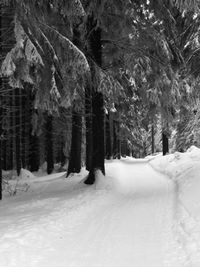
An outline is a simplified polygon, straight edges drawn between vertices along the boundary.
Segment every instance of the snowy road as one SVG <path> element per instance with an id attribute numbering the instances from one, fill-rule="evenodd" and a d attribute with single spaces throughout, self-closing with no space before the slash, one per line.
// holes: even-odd
<path id="1" fill-rule="evenodd" d="M 0 212 L 5 216 L 1 216 L 0 243 L 0 267 L 29 267 L 33 266 L 42 267 L 133 267 L 181 267 L 185 266 L 192 267 L 185 262 L 186 257 L 176 230 L 178 222 L 177 213 L 177 193 L 174 184 L 166 177 L 154 171 L 146 161 L 122 161 L 107 163 L 107 178 L 110 182 L 107 189 L 101 184 L 91 188 L 72 181 L 70 186 L 64 189 L 62 179 L 52 187 L 52 182 L 46 190 L 49 193 L 42 197 L 38 194 L 36 199 L 28 199 L 26 204 L 20 200 L 16 205 L 8 206 L 6 213 L 1 206 Z M 11 221 L 13 211 L 15 221 Z M 57 188 L 54 193 L 53 188 Z"/>

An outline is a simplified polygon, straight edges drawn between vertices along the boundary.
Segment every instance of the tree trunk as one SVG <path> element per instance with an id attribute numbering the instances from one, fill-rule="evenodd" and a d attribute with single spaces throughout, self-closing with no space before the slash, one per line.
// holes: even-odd
<path id="1" fill-rule="evenodd" d="M 2 147 L 1 143 L 2 145 L 1 138 L 1 137 L 0 138 L 0 200 L 2 200 L 2 154 L 1 156 L 2 152 L 1 154 L 2 151 Z M 1 129 L 0 130 L 0 136 L 1 136 Z M 1 117 L 0 119 L 1 121 Z"/>
<path id="2" fill-rule="evenodd" d="M 66 157 L 64 153 L 64 150 L 65 144 L 63 136 L 61 138 L 60 155 L 60 159 L 61 167 L 63 167 L 64 166 L 66 161 Z"/>
<path id="3" fill-rule="evenodd" d="M 119 115 L 118 113 L 117 122 L 116 121 L 117 125 L 116 123 L 117 129 L 117 145 L 118 149 L 117 150 L 118 154 L 117 152 L 117 158 L 120 159 L 121 157 L 121 140 L 120 125 Z"/>
<path id="4" fill-rule="evenodd" d="M 115 160 L 118 156 L 118 151 L 119 149 L 118 144 L 117 129 L 117 122 L 115 119 L 113 122 L 113 157 Z"/>
<path id="5" fill-rule="evenodd" d="M 70 152 L 68 169 L 67 176 L 71 173 L 79 173 L 81 169 L 81 160 L 82 140 L 82 116 L 76 112 L 75 107 L 73 107 L 72 114 L 72 128 L 71 143 L 71 147 Z M 78 47 L 81 49 L 83 45 L 82 42 L 81 37 L 81 33 L 80 29 L 79 24 L 73 27 L 73 43 Z M 76 104 L 75 102 L 74 105 Z"/>
<path id="6" fill-rule="evenodd" d="M 17 88 L 15 90 L 15 149 L 16 167 L 18 177 L 20 175 L 21 167 L 21 152 L 20 148 L 21 146 L 20 129 L 20 90 L 21 89 Z"/>
<path id="7" fill-rule="evenodd" d="M 51 174 L 54 168 L 53 151 L 53 145 L 52 126 L 52 117 L 51 115 L 47 115 L 46 118 L 46 149 L 46 153 L 47 169 L 47 174 Z"/>
<path id="8" fill-rule="evenodd" d="M 114 147 L 113 149 L 114 143 L 114 119 L 113 121 L 114 113 L 111 111 L 110 110 L 109 116 L 109 120 L 110 136 L 110 143 L 111 149 L 110 147 L 111 151 L 111 157 L 115 156 L 114 155 L 113 153 L 114 151 Z"/>
<path id="9" fill-rule="evenodd" d="M 7 148 L 7 140 L 5 139 L 5 135 L 3 140 L 2 141 L 2 145 L 1 143 L 2 149 L 2 169 L 4 170 L 8 170 L 7 165 L 7 151 L 8 153 Z"/>
<path id="10" fill-rule="evenodd" d="M 155 137 L 154 134 L 155 136 L 154 130 L 154 126 L 152 122 L 151 131 L 151 146 L 152 154 L 154 154 L 155 146 Z"/>
<path id="11" fill-rule="evenodd" d="M 106 147 L 105 145 L 106 149 L 105 158 L 109 160 L 109 158 L 110 160 L 112 155 L 111 146 L 111 136 L 110 131 L 111 133 L 110 128 L 110 114 L 108 113 L 105 117 L 105 139 Z"/>
<path id="12" fill-rule="evenodd" d="M 2 198 L 2 131 L 3 133 L 2 128 L 2 117 L 3 113 L 2 104 L 2 97 L 0 94 L 0 201 Z M 2 87 L 2 78 L 0 78 L 0 90 Z"/>
<path id="13" fill-rule="evenodd" d="M 21 154 L 22 162 L 22 166 L 25 170 L 27 164 L 26 159 L 26 131 L 27 127 L 26 122 L 27 111 L 26 106 L 26 93 L 24 89 L 23 91 L 23 95 L 21 97 Z"/>
<path id="14" fill-rule="evenodd" d="M 93 115 L 92 126 L 93 142 L 92 165 L 88 176 L 85 182 L 87 184 L 93 184 L 95 181 L 95 170 L 100 170 L 105 176 L 104 157 L 104 118 L 103 97 L 102 93 L 98 92 L 97 92 L 93 94 L 92 103 Z"/>
<path id="15" fill-rule="evenodd" d="M 10 131 L 9 138 L 9 169 L 11 170 L 13 169 L 14 161 L 14 129 L 13 131 L 14 127 L 14 90 L 11 90 L 10 93 L 10 117 L 9 115 L 10 119 L 10 129 L 9 133 Z"/>
<path id="16" fill-rule="evenodd" d="M 27 139 L 28 146 L 27 152 L 28 150 L 28 169 L 32 172 L 38 171 L 39 169 L 40 162 L 39 145 L 39 139 L 36 133 L 34 132 L 33 131 L 33 126 L 31 122 L 35 112 L 37 112 L 34 108 L 34 97 L 35 99 L 34 93 L 33 93 L 30 91 L 32 90 L 27 88 L 27 98 L 28 106 L 27 119 L 29 122 L 27 132 L 28 130 L 28 141 Z"/>
<path id="17" fill-rule="evenodd" d="M 163 155 L 167 155 L 165 154 L 169 153 L 169 146 L 167 134 L 163 132 L 162 135 L 162 141 L 163 151 Z"/>
<path id="18" fill-rule="evenodd" d="M 95 171 L 100 170 L 105 175 L 104 156 L 105 155 L 104 148 L 104 100 L 102 92 L 98 92 L 98 83 L 96 78 L 97 74 L 92 59 L 97 65 L 102 66 L 102 59 L 101 36 L 101 30 L 99 26 L 98 28 L 97 22 L 92 15 L 88 19 L 88 29 L 87 29 L 89 36 L 89 47 L 88 51 L 91 55 L 92 60 L 90 62 L 90 66 L 92 77 L 92 135 L 92 157 L 89 175 L 85 181 L 85 184 L 93 184 L 95 181 Z"/>
<path id="19" fill-rule="evenodd" d="M 86 170 L 90 171 L 91 166 L 92 162 L 92 101 L 91 90 L 91 86 L 88 84 L 85 90 L 85 117 L 86 135 Z"/>
<path id="20" fill-rule="evenodd" d="M 70 152 L 69 163 L 67 175 L 68 177 L 70 173 L 79 173 L 81 169 L 81 154 L 82 136 L 82 116 L 79 114 L 74 110 L 72 112 L 72 128 L 71 147 Z"/>
<path id="21" fill-rule="evenodd" d="M 35 135 L 30 134 L 29 141 L 29 161 L 28 163 L 29 169 L 31 172 L 35 172 L 39 170 L 39 141 L 38 137 L 34 134 Z"/>

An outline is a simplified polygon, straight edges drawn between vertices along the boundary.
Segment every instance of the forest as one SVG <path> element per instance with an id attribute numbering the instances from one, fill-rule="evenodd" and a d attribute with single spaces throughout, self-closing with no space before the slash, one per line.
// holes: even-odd
<path id="1" fill-rule="evenodd" d="M 0 0 L 0 192 L 0 267 L 200 267 L 200 86 L 200 0 Z"/>
<path id="2" fill-rule="evenodd" d="M 136 158 L 143 158 L 148 155 L 160 152 L 164 155 L 174 151 L 184 152 L 192 145 L 200 145 L 199 137 L 200 101 L 199 78 L 200 60 L 200 42 L 199 38 L 200 26 L 199 2 L 194 0 L 190 1 L 168 0 L 164 1 L 152 0 L 96 0 L 92 1 L 82 0 L 0 0 L 1 17 L 0 41 L 1 45 L 0 122 L 0 197 L 1 199 L 5 181 L 3 171 L 15 170 L 19 177 L 22 168 L 36 173 L 43 164 L 48 175 L 55 171 L 67 171 L 67 177 L 73 173 L 79 173 L 84 165 L 89 172 L 84 184 L 94 184 L 97 169 L 105 174 L 105 159 L 107 160 L 129 156 Z"/>

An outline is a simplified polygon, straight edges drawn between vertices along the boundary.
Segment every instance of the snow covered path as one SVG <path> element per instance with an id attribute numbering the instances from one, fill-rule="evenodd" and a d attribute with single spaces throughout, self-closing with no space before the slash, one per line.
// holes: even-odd
<path id="1" fill-rule="evenodd" d="M 177 198 L 175 185 L 168 178 L 154 171 L 148 163 L 144 161 L 124 160 L 107 163 L 107 176 L 104 181 L 99 180 L 96 186 L 88 187 L 79 182 L 80 177 L 73 177 L 67 181 L 63 178 L 47 184 L 40 188 L 44 193 L 39 192 L 31 198 L 29 193 L 26 202 L 19 197 L 12 201 L 2 203 L 0 210 L 0 267 L 29 267 L 33 266 L 42 267 L 129 267 L 181 267 L 185 266 L 194 267 L 186 264 L 186 256 L 176 230 L 178 222 L 177 213 Z"/>

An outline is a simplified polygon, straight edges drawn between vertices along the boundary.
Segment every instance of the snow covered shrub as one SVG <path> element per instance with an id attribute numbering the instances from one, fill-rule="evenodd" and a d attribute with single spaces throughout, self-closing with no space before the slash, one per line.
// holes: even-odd
<path id="1" fill-rule="evenodd" d="M 27 192 L 30 187 L 31 186 L 27 183 L 20 183 L 19 180 L 11 181 L 13 180 L 8 181 L 8 180 L 3 179 L 3 185 L 2 183 L 3 191 L 4 193 L 9 195 L 10 196 L 15 196 L 17 193 L 22 192 Z"/>

